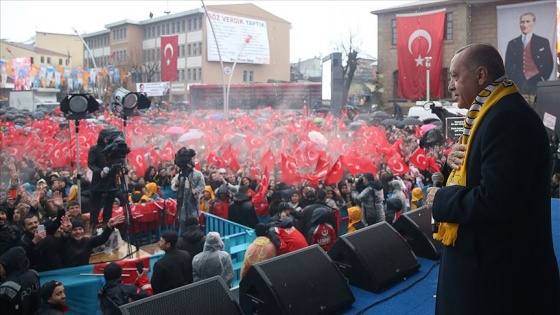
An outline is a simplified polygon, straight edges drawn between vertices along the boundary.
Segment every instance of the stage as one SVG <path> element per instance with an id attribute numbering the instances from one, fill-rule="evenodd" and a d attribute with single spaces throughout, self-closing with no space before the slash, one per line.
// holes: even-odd
<path id="1" fill-rule="evenodd" d="M 350 308 L 340 314 L 416 314 L 422 315 L 434 314 L 435 308 L 435 298 L 439 268 L 439 262 L 423 258 L 419 258 L 421 265 L 419 271 L 381 293 L 377 294 L 360 289 L 356 287 L 350 286 L 356 300 Z M 50 271 L 41 273 L 41 284 L 54 279 L 62 282 L 66 288 L 67 300 L 70 310 L 64 314 L 98 314 L 99 306 L 97 299 L 97 293 L 103 284 L 103 277 L 99 274 L 94 274 L 94 265 L 87 265 L 78 267 Z M 552 199 L 552 220 L 554 248 L 557 260 L 560 256 L 560 199 Z M 149 259 L 150 266 L 153 270 L 153 264 L 163 256 L 158 251 L 157 245 L 141 246 L 139 253 L 134 253 L 132 258 Z M 92 257 L 92 262 L 98 262 L 104 259 L 113 260 L 127 254 L 121 251 L 112 255 Z M 235 297 L 238 291 L 234 288 L 232 291 Z"/>

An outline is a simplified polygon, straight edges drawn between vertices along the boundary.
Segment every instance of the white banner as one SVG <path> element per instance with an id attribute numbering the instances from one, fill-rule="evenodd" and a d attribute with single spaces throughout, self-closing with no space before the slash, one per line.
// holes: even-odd
<path id="1" fill-rule="evenodd" d="M 136 91 L 140 93 L 145 93 L 148 97 L 169 95 L 169 82 L 143 82 L 141 83 L 136 83 Z"/>
<path id="2" fill-rule="evenodd" d="M 206 19 L 207 39 L 207 57 L 208 61 L 220 61 L 215 39 L 216 38 L 219 45 L 221 57 L 223 62 L 232 62 L 256 64 L 270 64 L 270 53 L 267 30 L 267 25 L 266 21 L 252 19 L 243 17 L 233 16 L 221 13 L 208 12 L 208 19 Z M 212 29 L 209 20 L 211 20 L 212 25 L 215 32 L 215 38 Z"/>

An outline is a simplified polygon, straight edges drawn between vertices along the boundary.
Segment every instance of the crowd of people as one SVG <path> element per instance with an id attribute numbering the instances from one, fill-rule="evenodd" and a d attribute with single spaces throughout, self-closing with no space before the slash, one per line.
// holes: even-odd
<path id="1" fill-rule="evenodd" d="M 307 178 L 298 183 L 281 182 L 283 168 L 278 167 L 268 173 L 254 174 L 250 161 L 242 161 L 238 167 L 221 167 L 208 161 L 193 159 L 197 152 L 184 148 L 178 151 L 174 160 L 162 160 L 144 170 L 132 169 L 124 176 L 125 170 L 117 168 L 107 159 L 106 148 L 112 136 L 103 128 L 96 144 L 89 149 L 88 164 L 92 176 L 79 174 L 68 167 L 56 169 L 42 167 L 25 158 L 19 159 L 4 151 L 0 152 L 2 201 L 0 205 L 0 271 L 3 279 L 0 297 L 2 314 L 31 314 L 43 304 L 42 309 L 64 310 L 64 285 L 55 281 L 47 283 L 40 289 L 37 271 L 42 271 L 88 264 L 93 249 L 107 241 L 115 228 L 125 222 L 124 215 L 113 215 L 113 210 L 127 203 L 131 205 L 169 198 L 177 199 L 176 229 L 163 232 L 157 246 L 166 253 L 154 266 L 152 278 L 148 280 L 146 271 L 139 271 L 135 286 L 123 285 L 118 264 L 108 264 L 104 271 L 106 283 L 99 294 L 100 304 L 104 314 L 114 314 L 118 305 L 215 276 L 220 276 L 231 287 L 233 278 L 233 264 L 218 233 L 212 231 L 205 236 L 200 226 L 202 214 L 206 212 L 254 229 L 257 237 L 247 249 L 241 272 L 243 277 L 251 265 L 272 257 L 285 254 L 316 243 L 327 252 L 340 234 L 343 225 L 348 234 L 384 220 L 392 224 L 405 212 L 424 206 L 424 191 L 431 186 L 431 173 L 449 167 L 457 172 L 466 157 L 464 144 L 450 148 L 450 142 L 435 145 L 425 152 L 438 162 L 438 167 L 421 169 L 410 163 L 407 171 L 396 174 L 384 156 L 370 159 L 369 164 L 375 164 L 376 172 L 359 172 L 352 176 L 347 172 L 334 183 Z M 457 186 L 445 187 L 438 191 L 432 188 L 425 203 L 444 222 L 461 222 L 462 232 L 477 228 L 444 212 L 464 205 L 444 206 L 446 192 L 450 205 L 454 199 L 451 194 L 465 188 L 464 175 Z M 385 133 L 386 140 L 408 160 L 419 146 L 420 138 L 416 128 L 380 127 Z M 443 236 L 446 247 L 444 255 L 465 255 Z M 451 310 L 456 308 L 438 297 L 438 308 Z M 33 294 L 26 294 L 12 287 L 13 281 Z M 485 83 L 490 83 L 499 76 L 492 74 Z M 464 108 L 474 100 L 462 100 Z M 453 90 L 461 90 L 460 82 L 453 86 Z M 342 210 L 346 210 L 348 217 L 341 217 Z M 480 171 L 469 170 L 469 181 L 472 174 Z M 447 223 L 441 226 L 452 230 L 458 227 L 448 227 Z"/>

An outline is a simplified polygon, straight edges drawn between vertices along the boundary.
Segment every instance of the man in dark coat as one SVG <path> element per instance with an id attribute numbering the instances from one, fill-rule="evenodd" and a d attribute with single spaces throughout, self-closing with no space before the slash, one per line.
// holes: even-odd
<path id="1" fill-rule="evenodd" d="M 113 261 L 105 266 L 104 271 L 105 285 L 99 290 L 98 297 L 100 301 L 100 307 L 104 315 L 118 315 L 122 314 L 119 308 L 122 305 L 151 296 L 152 290 L 147 275 L 147 269 L 140 273 L 133 284 L 122 284 L 122 267 Z"/>
<path id="2" fill-rule="evenodd" d="M 104 196 L 103 210 L 103 223 L 107 223 L 112 215 L 112 205 L 117 191 L 116 176 L 117 178 L 116 170 L 111 169 L 111 165 L 107 155 L 102 152 L 106 147 L 109 140 L 117 131 L 109 129 L 104 129 L 99 132 L 97 144 L 90 148 L 88 156 L 88 166 L 92 173 L 92 178 L 90 187 L 91 197 L 90 201 L 91 205 L 90 218 L 92 231 L 95 231 L 98 223 L 98 216 L 101 209 L 102 199 Z"/>
<path id="3" fill-rule="evenodd" d="M 154 294 L 160 293 L 179 287 L 189 284 L 193 282 L 192 257 L 187 251 L 179 250 L 176 245 L 177 245 L 178 236 L 175 231 L 168 230 L 163 232 L 158 245 L 160 249 L 165 251 L 165 255 L 160 260 L 155 263 L 151 281 Z"/>
<path id="4" fill-rule="evenodd" d="M 454 145 L 446 164 L 452 169 L 445 188 L 428 188 L 427 207 L 432 210 L 434 219 L 441 223 L 436 237 L 444 243 L 437 290 L 436 314 L 560 314 L 560 281 L 557 262 L 553 250 L 551 225 L 550 174 L 550 159 L 547 133 L 538 115 L 526 102 L 513 83 L 506 77 L 501 56 L 495 48 L 487 44 L 473 44 L 456 51 L 450 66 L 451 79 L 449 90 L 458 100 L 460 108 L 470 108 L 460 143 Z M 523 170 L 525 186 L 511 179 L 511 170 Z"/>
<path id="5" fill-rule="evenodd" d="M 188 217 L 186 221 L 186 228 L 181 237 L 178 239 L 177 246 L 178 249 L 188 251 L 192 258 L 197 254 L 203 251 L 206 237 L 204 233 L 199 224 L 199 220 L 194 217 Z"/>
<path id="6" fill-rule="evenodd" d="M 17 246 L 12 248 L 0 257 L 0 279 L 2 279 L 0 286 L 0 314 L 5 315 L 22 315 L 33 314 L 39 309 L 40 303 L 40 286 L 38 273 L 34 270 L 29 268 L 29 262 L 22 247 Z"/>
<path id="7" fill-rule="evenodd" d="M 69 306 L 65 304 L 65 290 L 64 285 L 60 282 L 55 280 L 51 280 L 43 285 L 41 288 L 41 296 L 42 300 L 40 309 L 37 311 L 36 315 L 61 315 L 65 312 L 69 310 Z"/>
<path id="8" fill-rule="evenodd" d="M 234 197 L 233 202 L 229 206 L 228 219 L 239 224 L 247 227 L 252 228 L 258 223 L 259 223 L 255 208 L 251 201 L 251 197 L 248 186 L 240 186 L 237 193 Z"/>
<path id="9" fill-rule="evenodd" d="M 20 241 L 20 236 L 21 236 L 20 232 L 17 227 L 9 223 L 8 216 L 8 209 L 1 205 L 0 206 L 0 256 L 9 250 L 9 249 L 18 245 Z"/>
<path id="10" fill-rule="evenodd" d="M 509 41 L 506 52 L 505 61 L 505 67 L 507 74 L 511 80 L 513 80 L 522 92 L 535 93 L 537 82 L 542 81 L 546 81 L 550 78 L 553 68 L 553 59 L 548 39 L 537 35 L 533 33 L 533 29 L 536 22 L 536 16 L 530 12 L 526 12 L 520 16 L 520 23 L 521 35 Z"/>

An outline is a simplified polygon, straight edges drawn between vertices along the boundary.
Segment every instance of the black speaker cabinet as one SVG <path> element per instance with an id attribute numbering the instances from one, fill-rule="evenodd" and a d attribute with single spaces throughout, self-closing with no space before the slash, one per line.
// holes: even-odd
<path id="1" fill-rule="evenodd" d="M 365 290 L 378 293 L 395 283 L 416 272 L 419 268 L 420 264 L 415 255 L 405 241 L 391 225 L 386 222 L 381 222 L 339 237 L 327 254 L 333 259 L 341 271 L 349 280 L 351 284 Z"/>
<path id="2" fill-rule="evenodd" d="M 243 314 L 238 304 L 230 290 L 221 277 L 217 276 L 165 292 L 120 306 L 121 313 L 126 315 L 165 314 L 193 314 L 218 315 Z"/>
<path id="3" fill-rule="evenodd" d="M 400 216 L 393 225 L 393 226 L 402 236 L 418 257 L 421 257 L 434 260 L 439 260 L 443 246 L 441 242 L 433 239 L 431 223 L 431 211 L 424 206 L 412 211 L 406 213 Z"/>
<path id="4" fill-rule="evenodd" d="M 332 314 L 350 306 L 355 300 L 346 280 L 326 253 L 317 244 L 303 249 L 267 260 L 253 265 L 242 279 L 239 286 L 239 303 L 245 314 L 263 314 L 267 315 L 280 314 Z"/>

